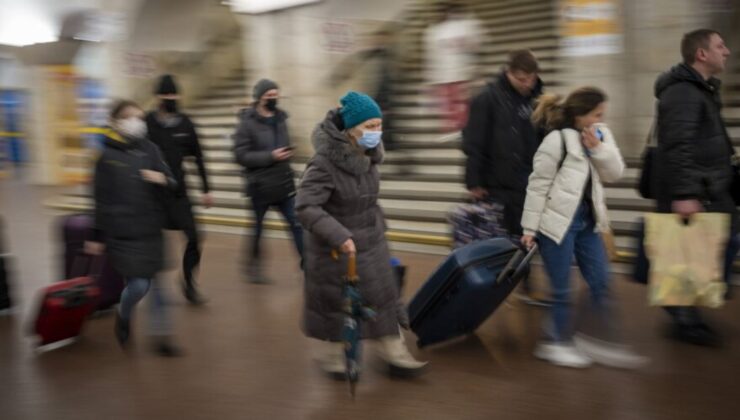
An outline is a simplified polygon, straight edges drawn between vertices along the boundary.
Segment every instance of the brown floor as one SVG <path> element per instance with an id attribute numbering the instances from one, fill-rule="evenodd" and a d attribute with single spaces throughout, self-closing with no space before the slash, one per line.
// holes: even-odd
<path id="1" fill-rule="evenodd" d="M 441 419 L 740 419 L 740 387 L 730 385 L 740 378 L 740 302 L 735 301 L 710 315 L 729 341 L 721 350 L 710 350 L 672 343 L 661 336 L 665 319 L 659 310 L 645 306 L 644 289 L 621 278 L 615 279 L 622 302 L 626 334 L 634 345 L 654 361 L 644 370 L 636 373 L 597 367 L 582 371 L 553 367 L 531 357 L 542 309 L 525 306 L 513 298 L 467 341 L 416 353 L 430 361 L 430 372 L 421 379 L 406 381 L 388 379 L 378 367 L 369 347 L 356 401 L 350 400 L 346 384 L 325 379 L 312 361 L 317 348 L 300 334 L 301 278 L 289 241 L 267 240 L 269 272 L 275 282 L 270 285 L 247 284 L 238 269 L 243 236 L 208 234 L 201 275 L 203 288 L 212 303 L 201 310 L 187 307 L 178 291 L 175 272 L 166 273 L 176 316 L 177 340 L 187 352 L 186 358 L 163 360 L 148 352 L 142 322 L 137 322 L 135 351 L 127 355 L 118 348 L 112 334 L 112 316 L 93 319 L 87 325 L 83 339 L 70 346 L 40 355 L 33 351 L 32 342 L 25 334 L 37 289 L 56 278 L 55 220 L 39 204 L 51 192 L 4 180 L 0 184 L 0 210 L 9 227 L 8 237 L 16 262 L 21 314 L 0 319 L 0 420 L 85 419 Z M 411 267 L 407 294 L 412 294 L 440 261 L 440 257 L 399 253 L 399 257 Z M 147 312 L 139 308 L 141 321 Z"/>

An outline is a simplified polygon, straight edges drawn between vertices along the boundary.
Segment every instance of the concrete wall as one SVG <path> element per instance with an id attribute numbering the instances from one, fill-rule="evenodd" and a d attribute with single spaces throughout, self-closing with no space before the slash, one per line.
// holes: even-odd
<path id="1" fill-rule="evenodd" d="M 360 0 L 327 0 L 318 4 L 261 15 L 240 15 L 239 20 L 244 29 L 244 57 L 250 85 L 260 78 L 266 77 L 277 81 L 282 89 L 283 98 L 280 104 L 291 114 L 290 129 L 294 141 L 301 151 L 308 152 L 310 148 L 308 141 L 312 130 L 330 108 L 338 106 L 338 97 L 348 89 L 364 89 L 368 87 L 361 79 L 354 77 L 341 84 L 332 83 L 329 76 L 338 63 L 351 57 L 354 52 L 367 46 L 369 34 L 385 23 L 397 17 L 411 1 L 407 0 L 376 0 L 372 2 Z M 350 30 L 353 47 L 346 51 L 332 51 L 327 45 L 329 39 L 325 34 L 326 24 L 334 24 Z M 362 66 L 358 64 L 357 73 L 363 72 Z"/>
<path id="2" fill-rule="evenodd" d="M 620 4 L 624 37 L 624 51 L 620 54 L 589 57 L 563 58 L 567 71 L 566 79 L 568 86 L 560 90 L 566 92 L 577 86 L 592 85 L 603 88 L 610 97 L 607 119 L 614 131 L 623 154 L 628 157 L 640 157 L 653 119 L 655 100 L 653 90 L 654 83 L 659 74 L 680 62 L 680 42 L 684 33 L 702 27 L 729 28 L 735 18 L 733 13 L 728 13 L 737 1 L 655 0 L 622 0 Z"/>
<path id="3" fill-rule="evenodd" d="M 241 28 L 227 8 L 214 1 L 192 0 L 78 0 L 65 3 L 55 2 L 42 5 L 43 0 L 32 0 L 40 6 L 49 7 L 43 11 L 58 18 L 79 7 L 122 14 L 128 18 L 123 22 L 122 37 L 106 42 L 85 42 L 72 61 L 79 76 L 102 80 L 112 98 L 133 98 L 146 108 L 152 106 L 154 80 L 159 74 L 167 72 L 178 76 L 186 107 L 195 97 L 208 92 L 209 83 L 230 75 L 243 64 L 240 32 Z M 0 72 L 0 83 L 27 86 L 31 95 L 26 125 L 32 164 L 31 179 L 40 184 L 54 184 L 58 182 L 58 174 L 54 167 L 55 153 L 50 144 L 54 143 L 58 124 L 43 116 L 56 112 L 53 106 L 62 106 L 59 102 L 45 97 L 44 90 L 38 88 L 47 82 L 42 79 L 46 73 L 39 66 L 23 65 L 20 73 L 11 60 L 3 60 Z M 130 71 L 130 59 L 132 54 L 146 57 L 152 64 L 152 71 L 134 74 Z M 72 135 L 65 131 L 65 137 Z"/>
<path id="4" fill-rule="evenodd" d="M 25 89 L 27 85 L 23 70 L 23 65 L 14 56 L 9 54 L 10 55 L 0 55 L 0 89 Z"/>

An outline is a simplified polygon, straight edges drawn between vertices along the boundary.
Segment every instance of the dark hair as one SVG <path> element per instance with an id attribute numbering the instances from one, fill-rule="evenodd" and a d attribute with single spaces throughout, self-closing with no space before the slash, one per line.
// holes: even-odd
<path id="1" fill-rule="evenodd" d="M 508 58 L 507 67 L 509 71 L 521 71 L 525 73 L 532 74 L 540 72 L 539 65 L 533 53 L 529 50 L 516 50 L 510 52 Z"/>
<path id="2" fill-rule="evenodd" d="M 120 100 L 115 102 L 111 109 L 110 115 L 109 115 L 112 120 L 119 119 L 120 115 L 126 108 L 130 107 L 134 107 L 140 109 L 142 108 L 135 102 L 130 100 Z"/>
<path id="3" fill-rule="evenodd" d="M 710 29 L 699 29 L 685 34 L 682 39 L 681 44 L 681 52 L 684 63 L 690 65 L 695 63 L 697 50 L 701 48 L 704 49 L 708 49 L 712 35 L 722 35 L 718 32 Z"/>
<path id="4" fill-rule="evenodd" d="M 608 99 L 606 94 L 600 89 L 593 87 L 581 87 L 574 91 L 561 103 L 561 96 L 550 94 L 542 95 L 538 101 L 537 106 L 532 115 L 532 119 L 536 126 L 544 127 L 548 130 L 557 130 L 575 126 L 575 118 L 581 116 L 588 114 Z"/>

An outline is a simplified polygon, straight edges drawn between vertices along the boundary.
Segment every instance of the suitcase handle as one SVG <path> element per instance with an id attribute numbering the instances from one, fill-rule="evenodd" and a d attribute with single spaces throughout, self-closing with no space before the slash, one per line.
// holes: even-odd
<path id="1" fill-rule="evenodd" d="M 522 248 L 519 249 L 500 273 L 496 280 L 497 285 L 508 279 L 516 279 L 526 270 L 531 260 L 538 251 L 538 247 L 536 243 L 527 251 Z"/>
<path id="2" fill-rule="evenodd" d="M 56 291 L 49 295 L 50 298 L 60 299 L 64 301 L 63 307 L 67 309 L 82 306 L 88 301 L 87 285 L 80 285 L 69 289 Z"/>
<path id="3" fill-rule="evenodd" d="M 88 276 L 93 277 L 98 277 L 102 274 L 103 268 L 103 262 L 104 258 L 101 256 L 88 254 L 81 250 L 78 252 L 73 261 L 71 274 L 71 278 Z M 82 266 L 82 261 L 88 261 L 84 269 L 80 269 Z"/>

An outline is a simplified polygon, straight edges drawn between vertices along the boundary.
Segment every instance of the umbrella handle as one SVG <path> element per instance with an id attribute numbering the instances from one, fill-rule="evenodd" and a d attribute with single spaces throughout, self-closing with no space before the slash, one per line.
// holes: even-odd
<path id="1" fill-rule="evenodd" d="M 356 255 L 357 254 L 353 253 L 348 255 L 348 263 L 347 278 L 356 282 L 357 278 L 356 259 Z M 331 252 L 331 256 L 335 261 L 339 259 L 339 252 L 333 249 Z"/>
<path id="2" fill-rule="evenodd" d="M 356 254 L 353 253 L 348 255 L 348 271 L 347 273 L 348 279 L 352 280 L 356 280 L 357 279 L 356 258 Z"/>

